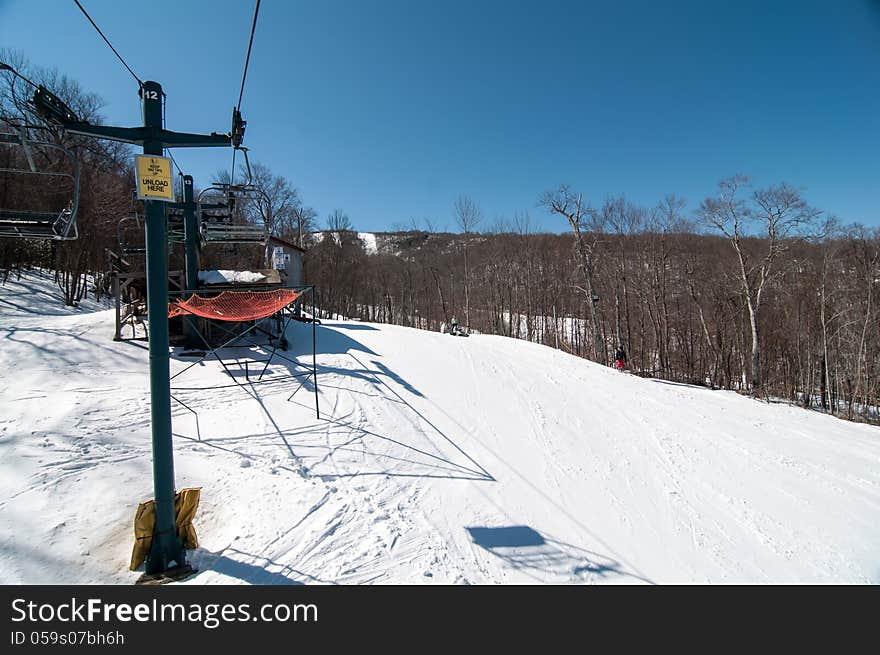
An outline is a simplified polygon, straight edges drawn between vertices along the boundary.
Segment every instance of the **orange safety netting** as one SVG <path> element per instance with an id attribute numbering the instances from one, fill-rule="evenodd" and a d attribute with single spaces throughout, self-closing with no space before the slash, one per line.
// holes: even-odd
<path id="1" fill-rule="evenodd" d="M 169 318 L 185 314 L 191 314 L 206 318 L 223 321 L 249 321 L 268 317 L 296 300 L 303 293 L 287 289 L 277 289 L 268 291 L 225 291 L 213 297 L 205 298 L 195 295 L 186 300 L 169 303 Z"/>

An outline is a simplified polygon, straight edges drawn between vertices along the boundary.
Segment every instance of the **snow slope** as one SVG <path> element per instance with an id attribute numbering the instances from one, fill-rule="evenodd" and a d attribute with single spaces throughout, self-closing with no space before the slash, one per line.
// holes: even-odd
<path id="1" fill-rule="evenodd" d="M 880 430 L 784 405 L 767 405 L 737 395 L 627 376 L 537 344 L 491 336 L 458 337 L 358 322 L 333 322 L 317 327 L 321 419 L 315 417 L 311 383 L 287 401 L 296 384 L 278 377 L 296 367 L 283 359 L 270 367 L 267 383 L 204 391 L 180 389 L 231 382 L 215 361 L 196 366 L 175 380 L 176 396 L 198 412 L 198 420 L 179 405 L 173 405 L 177 485 L 202 487 L 202 503 L 195 523 L 202 546 L 191 555 L 200 572 L 186 583 L 723 583 L 880 582 Z M 113 311 L 75 311 L 45 301 L 52 285 L 33 279 L 0 287 L 0 583 L 132 583 L 138 574 L 127 571 L 135 506 L 151 495 L 147 352 L 143 343 L 113 343 Z M 311 360 L 311 326 L 291 325 L 289 357 Z M 187 361 L 174 359 L 173 371 L 182 370 Z"/>
<path id="2" fill-rule="evenodd" d="M 368 255 L 374 255 L 378 253 L 377 237 L 374 233 L 360 232 L 358 234 L 358 238 L 363 242 L 365 250 Z"/>
<path id="3" fill-rule="evenodd" d="M 358 239 L 362 242 L 366 254 L 371 255 L 378 254 L 379 250 L 378 238 L 376 233 L 364 232 L 357 232 Z M 340 237 L 338 232 L 326 230 L 317 232 L 313 233 L 319 241 L 323 241 L 327 234 L 329 233 L 338 245 Z"/>

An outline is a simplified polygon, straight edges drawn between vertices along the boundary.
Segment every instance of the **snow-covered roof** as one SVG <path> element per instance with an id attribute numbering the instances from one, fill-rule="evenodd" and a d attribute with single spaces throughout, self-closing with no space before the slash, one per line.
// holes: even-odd
<path id="1" fill-rule="evenodd" d="M 261 273 L 249 271 L 215 270 L 207 270 L 205 271 L 199 271 L 199 281 L 204 284 L 208 285 L 217 284 L 244 283 L 253 283 L 263 281 L 267 277 Z"/>

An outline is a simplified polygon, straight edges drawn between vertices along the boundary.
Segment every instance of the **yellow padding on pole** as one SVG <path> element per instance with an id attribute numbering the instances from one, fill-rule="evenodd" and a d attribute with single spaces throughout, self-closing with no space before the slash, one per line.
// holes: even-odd
<path id="1" fill-rule="evenodd" d="M 200 488 L 187 488 L 179 490 L 175 497 L 175 523 L 178 535 L 182 541 L 184 548 L 189 549 L 197 548 L 199 544 L 196 532 L 192 522 L 197 511 L 200 498 Z M 134 521 L 135 542 L 133 548 L 130 566 L 130 570 L 134 571 L 142 564 L 149 553 L 155 528 L 155 503 L 153 499 L 139 504 Z"/>
<path id="2" fill-rule="evenodd" d="M 149 552 L 155 525 L 155 504 L 153 499 L 139 504 L 136 513 L 134 524 L 135 542 L 133 548 L 130 566 L 130 570 L 135 571 L 145 560 L 146 556 Z"/>
<path id="3" fill-rule="evenodd" d="M 175 498 L 175 521 L 178 535 L 181 539 L 185 549 L 193 549 L 198 548 L 199 544 L 196 532 L 192 523 L 197 511 L 200 499 L 200 488 L 186 488 L 179 491 Z"/>

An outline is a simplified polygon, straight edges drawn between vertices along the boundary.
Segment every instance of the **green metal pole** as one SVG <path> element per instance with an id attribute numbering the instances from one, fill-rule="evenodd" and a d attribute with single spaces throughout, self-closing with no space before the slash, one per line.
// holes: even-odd
<path id="1" fill-rule="evenodd" d="M 153 473 L 156 523 L 150 552 L 146 560 L 145 569 L 147 574 L 159 573 L 172 568 L 186 565 L 185 552 L 175 527 L 173 454 L 171 424 L 168 310 L 167 230 L 164 203 L 148 199 L 145 203 L 146 225 L 146 261 L 148 308 Z M 162 121 L 162 87 L 157 82 L 149 81 L 144 83 L 142 89 L 144 120 L 147 136 L 143 144 L 144 154 L 163 156 L 163 143 L 161 139 Z"/>
<path id="2" fill-rule="evenodd" d="M 195 208 L 193 185 L 193 178 L 189 175 L 183 175 L 184 206 L 184 217 L 186 286 L 187 290 L 194 290 L 198 288 L 199 255 L 198 248 L 199 231 Z M 185 326 L 186 331 L 185 340 L 188 347 L 196 347 L 198 343 L 196 336 L 195 316 L 185 316 Z"/>

